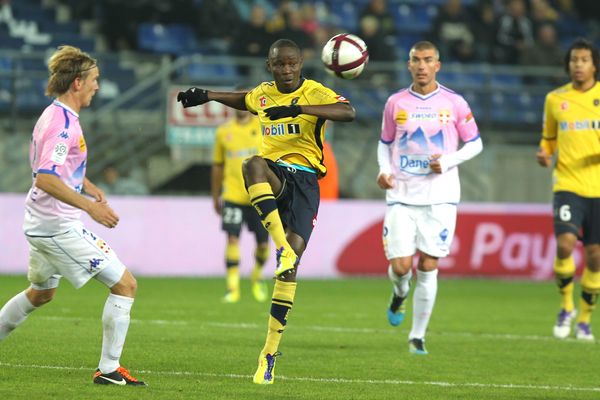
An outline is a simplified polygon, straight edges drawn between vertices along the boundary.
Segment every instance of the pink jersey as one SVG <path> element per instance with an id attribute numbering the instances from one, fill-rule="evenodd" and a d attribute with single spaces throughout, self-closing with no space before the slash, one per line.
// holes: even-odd
<path id="1" fill-rule="evenodd" d="M 65 105 L 55 100 L 52 104 L 47 107 L 38 120 L 33 131 L 30 147 L 30 160 L 34 181 L 26 199 L 26 208 L 24 230 L 27 235 L 34 236 L 50 236 L 66 232 L 75 224 L 79 222 L 81 210 L 58 200 L 35 186 L 35 177 L 39 174 L 45 173 L 57 176 L 70 188 L 79 193 L 82 191 L 86 171 L 87 149 L 80 124 L 78 114 Z"/>
<path id="2" fill-rule="evenodd" d="M 408 87 L 388 97 L 384 110 L 382 128 L 380 140 L 391 147 L 391 160 L 392 172 L 395 178 L 395 188 L 388 190 L 386 195 L 388 204 L 396 202 L 415 205 L 424 205 L 446 203 L 457 203 L 460 198 L 460 185 L 457 166 L 441 174 L 432 173 L 429 166 L 429 157 L 434 154 L 447 154 L 455 152 L 459 149 L 459 141 L 466 142 L 479 138 L 479 131 L 469 106 L 463 97 L 443 86 L 438 84 L 438 89 L 424 96 L 413 91 Z"/>

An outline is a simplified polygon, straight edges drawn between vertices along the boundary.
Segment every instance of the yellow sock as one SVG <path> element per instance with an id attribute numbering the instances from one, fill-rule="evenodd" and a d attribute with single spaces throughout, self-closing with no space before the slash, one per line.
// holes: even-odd
<path id="1" fill-rule="evenodd" d="M 269 249 L 267 245 L 263 247 L 257 247 L 255 254 L 255 264 L 253 269 L 251 273 L 251 282 L 255 282 L 259 281 L 262 277 L 262 271 L 265 264 L 268 258 L 269 254 Z"/>
<path id="2" fill-rule="evenodd" d="M 581 322 L 589 324 L 591 320 L 591 315 L 595 307 L 600 291 L 600 272 L 593 272 L 587 268 L 585 268 L 581 279 L 582 292 L 580 302 L 580 311 L 577 323 Z"/>
<path id="3" fill-rule="evenodd" d="M 573 280 L 576 268 L 573 257 L 571 255 L 570 257 L 563 259 L 556 257 L 554 263 L 554 269 L 556 281 L 561 297 L 561 308 L 569 312 L 574 309 L 573 293 L 574 285 Z"/>
<path id="4" fill-rule="evenodd" d="M 269 233 L 278 248 L 285 247 L 283 248 L 291 250 L 291 246 L 288 243 L 280 216 L 277 207 L 276 201 L 269 183 L 258 183 L 248 187 L 248 192 L 250 196 L 250 200 L 252 204 L 257 211 L 265 228 Z"/>
<path id="5" fill-rule="evenodd" d="M 284 282 L 276 279 L 273 291 L 272 302 L 268 326 L 266 342 L 261 354 L 274 354 L 278 349 L 280 341 L 286 325 L 289 312 L 292 307 L 296 289 L 296 282 Z"/>
<path id="6" fill-rule="evenodd" d="M 226 280 L 227 291 L 229 292 L 238 293 L 240 287 L 239 264 L 240 254 L 239 243 L 228 243 L 226 247 L 226 265 L 227 269 Z"/>

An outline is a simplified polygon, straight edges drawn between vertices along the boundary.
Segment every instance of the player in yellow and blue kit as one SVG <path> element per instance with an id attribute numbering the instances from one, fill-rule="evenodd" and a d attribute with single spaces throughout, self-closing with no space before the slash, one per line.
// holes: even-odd
<path id="1" fill-rule="evenodd" d="M 258 214 L 251 205 L 242 174 L 242 165 L 244 160 L 259 153 L 262 141 L 261 128 L 258 118 L 246 111 L 236 110 L 235 117 L 217 128 L 215 142 L 213 150 L 213 164 L 211 172 L 211 187 L 214 209 L 222 217 L 222 228 L 227 234 L 225 257 L 227 272 L 227 291 L 223 300 L 227 303 L 237 303 L 240 298 L 240 283 L 239 264 L 240 260 L 239 237 L 243 223 L 254 233 L 256 240 L 255 265 L 250 277 L 253 296 L 260 302 L 264 302 L 267 297 L 266 286 L 262 280 L 262 269 L 268 257 L 268 233 L 262 225 Z"/>
<path id="2" fill-rule="evenodd" d="M 259 356 L 259 364 L 253 380 L 257 384 L 272 384 L 274 379 L 275 357 L 280 354 L 277 349 L 295 296 L 297 267 L 317 220 L 319 201 L 319 187 L 316 179 L 326 174 L 323 146 L 326 120 L 341 121 L 353 121 L 356 112 L 345 98 L 315 81 L 304 78 L 301 74 L 303 62 L 300 49 L 292 40 L 280 39 L 271 45 L 266 63 L 274 81 L 262 83 L 249 92 L 215 92 L 193 87 L 177 95 L 184 108 L 215 101 L 240 110 L 248 110 L 258 116 L 262 127 L 263 141 L 261 153 L 246 160 L 243 167 L 245 183 L 252 203 L 277 247 L 277 265 L 266 342 Z"/>
<path id="3" fill-rule="evenodd" d="M 561 307 L 553 332 L 554 336 L 561 339 L 569 336 L 576 312 L 573 300 L 573 279 L 576 269 L 572 254 L 578 239 L 582 240 L 585 249 L 586 265 L 581 280 L 582 291 L 575 335 L 576 339 L 594 341 L 590 325 L 592 313 L 600 291 L 600 86 L 597 81 L 600 65 L 599 51 L 592 43 L 584 39 L 579 39 L 570 48 L 565 57 L 565 67 L 571 82 L 549 93 L 545 100 L 543 133 L 536 161 L 545 168 L 551 165 L 551 155 L 557 154 L 554 170 L 553 202 L 554 224 L 557 246 L 554 270 L 561 297 Z"/>

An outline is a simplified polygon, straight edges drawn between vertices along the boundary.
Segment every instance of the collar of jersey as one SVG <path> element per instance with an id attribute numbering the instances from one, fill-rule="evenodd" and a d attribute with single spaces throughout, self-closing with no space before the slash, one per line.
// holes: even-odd
<path id="1" fill-rule="evenodd" d="M 412 90 L 413 85 L 411 85 L 408 89 L 409 93 L 410 93 L 414 96 L 420 99 L 425 100 L 435 95 L 440 91 L 441 86 L 436 80 L 437 87 L 435 90 L 425 95 L 416 92 Z"/>
<path id="2" fill-rule="evenodd" d="M 79 118 L 79 117 L 78 113 L 77 113 L 69 107 L 63 103 L 55 99 L 53 102 L 53 104 L 66 110 L 72 114 L 76 117 Z"/>

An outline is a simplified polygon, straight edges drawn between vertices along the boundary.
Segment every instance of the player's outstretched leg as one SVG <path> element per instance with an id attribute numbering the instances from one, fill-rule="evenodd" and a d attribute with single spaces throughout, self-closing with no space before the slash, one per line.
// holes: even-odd
<path id="1" fill-rule="evenodd" d="M 259 384 L 272 384 L 274 380 L 274 376 L 275 358 L 281 354 L 278 351 L 279 344 L 287 322 L 287 318 L 293 306 L 293 302 L 297 285 L 296 282 L 287 282 L 276 279 L 273 291 L 271 308 L 268 325 L 267 337 L 263 348 L 259 356 L 258 363 L 258 367 L 253 378 L 253 382 Z"/>
<path id="2" fill-rule="evenodd" d="M 388 269 L 388 275 L 393 285 L 392 295 L 387 310 L 387 314 L 388 322 L 393 326 L 397 326 L 401 324 L 404 319 L 406 311 L 405 301 L 408 295 L 410 288 L 410 283 L 412 276 L 412 270 L 409 270 L 405 275 L 399 276 L 394 272 L 391 264 Z"/>
<path id="3" fill-rule="evenodd" d="M 36 308 L 28 298 L 25 290 L 16 295 L 5 304 L 0 311 L 0 340 L 2 340 L 12 332 L 17 327 L 23 323 L 31 312 L 33 312 Z"/>

